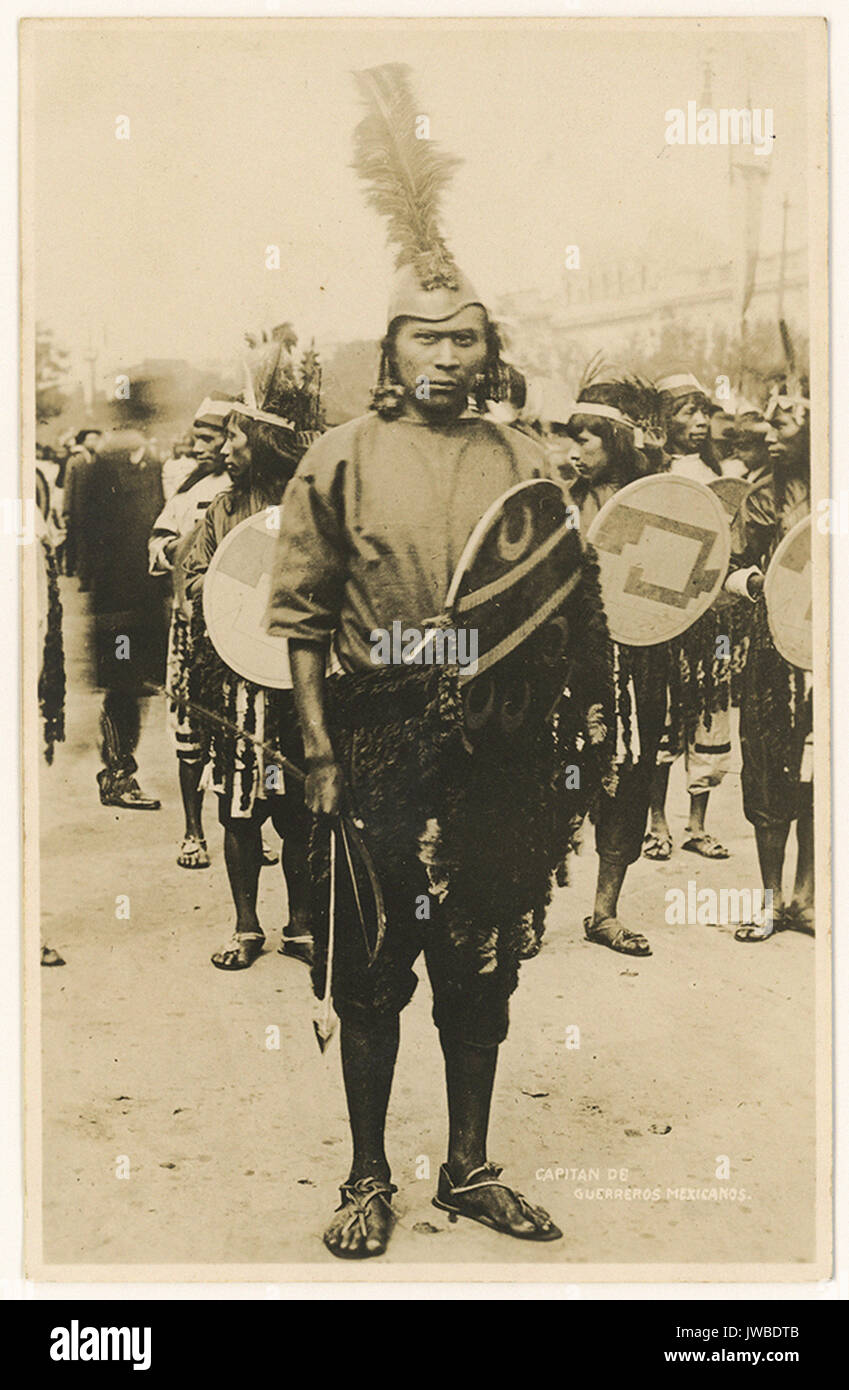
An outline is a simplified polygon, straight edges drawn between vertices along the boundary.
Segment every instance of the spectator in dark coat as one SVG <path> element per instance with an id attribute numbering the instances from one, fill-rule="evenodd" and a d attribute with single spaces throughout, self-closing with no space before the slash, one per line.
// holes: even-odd
<path id="1" fill-rule="evenodd" d="M 105 691 L 101 720 L 103 770 L 98 774 L 101 802 L 130 809 L 159 809 L 160 802 L 142 794 L 135 777 L 137 764 L 134 756 L 138 742 L 145 682 L 160 682 L 165 662 L 167 623 L 167 595 L 161 580 L 149 575 L 147 546 L 151 528 L 162 507 L 161 464 L 150 459 L 142 436 L 132 430 L 103 435 L 87 473 L 79 511 L 79 526 L 85 540 L 86 586 L 91 595 L 97 685 Z"/>

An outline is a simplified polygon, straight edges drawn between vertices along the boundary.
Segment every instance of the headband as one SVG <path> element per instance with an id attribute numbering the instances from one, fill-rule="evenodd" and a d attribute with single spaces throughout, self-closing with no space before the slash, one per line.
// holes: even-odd
<path id="1" fill-rule="evenodd" d="M 670 375 L 660 379 L 656 383 L 657 390 L 674 396 L 699 393 L 709 400 L 708 393 L 695 376 L 691 373 L 683 373 Z"/>
<path id="2" fill-rule="evenodd" d="M 282 417 L 241 402 L 232 402 L 230 413 L 238 413 L 257 422 L 265 423 L 289 430 L 294 431 L 295 427 L 291 422 Z"/>
<path id="3" fill-rule="evenodd" d="M 619 423 L 634 431 L 638 428 L 635 422 L 625 415 L 616 407 L 602 403 L 577 401 L 570 414 L 570 418 L 580 414 L 592 415 Z"/>
<path id="4" fill-rule="evenodd" d="M 587 415 L 609 420 L 625 427 L 633 432 L 635 448 L 640 449 L 644 448 L 645 436 L 643 428 L 617 408 L 603 403 L 587 402 L 578 401 L 570 414 L 570 419 L 577 415 Z"/>

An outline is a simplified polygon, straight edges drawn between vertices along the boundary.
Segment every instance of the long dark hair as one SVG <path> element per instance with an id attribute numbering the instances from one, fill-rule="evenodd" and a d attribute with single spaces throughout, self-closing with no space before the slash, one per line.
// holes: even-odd
<path id="1" fill-rule="evenodd" d="M 251 462 L 233 482 L 229 497 L 228 509 L 232 511 L 237 504 L 252 495 L 262 505 L 275 505 L 279 502 L 305 451 L 295 431 L 237 414 L 236 418 L 250 450 Z"/>
<path id="2" fill-rule="evenodd" d="M 397 335 L 405 320 L 405 316 L 400 316 L 391 323 L 381 343 L 381 353 L 377 384 L 371 395 L 370 408 L 383 418 L 391 419 L 400 414 L 406 394 L 397 370 L 395 350 Z M 473 394 L 477 408 L 484 413 L 487 401 L 499 401 L 510 395 L 512 381 L 511 368 L 501 359 L 502 343 L 497 327 L 487 316 L 485 330 L 486 358 L 483 372 L 477 378 L 473 388 Z"/>
<path id="3" fill-rule="evenodd" d="M 646 457 L 636 444 L 635 430 L 628 425 L 592 414 L 592 404 L 604 404 L 626 412 L 628 403 L 625 399 L 627 383 L 601 382 L 587 387 L 582 391 L 574 413 L 568 422 L 567 433 L 578 442 L 583 429 L 595 434 L 602 440 L 607 459 L 606 465 L 593 482 L 593 487 L 602 482 L 613 481 L 625 485 L 650 471 Z M 586 413 L 581 411 L 582 404 L 588 407 Z"/>

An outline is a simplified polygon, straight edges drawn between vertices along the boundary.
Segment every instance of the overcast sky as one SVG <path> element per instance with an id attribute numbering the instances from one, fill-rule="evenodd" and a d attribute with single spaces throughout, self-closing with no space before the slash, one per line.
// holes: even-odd
<path id="1" fill-rule="evenodd" d="M 432 137 L 464 160 L 446 203 L 446 232 L 453 251 L 485 297 L 522 288 L 554 289 L 561 280 L 564 246 L 578 244 L 583 263 L 662 254 L 681 264 L 731 256 L 726 150 L 667 145 L 665 111 L 701 99 L 709 61 L 715 106 L 773 108 L 776 137 L 764 214 L 763 249 L 779 248 L 782 197 L 791 196 L 790 245 L 805 242 L 806 32 L 778 26 L 758 30 L 656 21 L 641 28 L 470 23 L 461 26 L 365 23 L 357 27 L 148 22 L 37 25 L 25 45 L 24 108 L 32 92 L 32 126 L 25 126 L 24 158 L 31 152 L 35 189 L 29 213 L 33 235 L 36 315 L 75 348 L 106 335 L 104 360 L 130 362 L 144 356 L 205 358 L 235 355 L 246 327 L 290 318 L 304 341 L 378 336 L 382 330 L 391 263 L 380 218 L 366 207 L 349 160 L 359 105 L 351 70 L 388 61 L 407 61 Z M 265 269 L 265 247 L 280 245 L 281 270 Z M 130 117 L 130 140 L 114 138 L 118 115 Z"/>

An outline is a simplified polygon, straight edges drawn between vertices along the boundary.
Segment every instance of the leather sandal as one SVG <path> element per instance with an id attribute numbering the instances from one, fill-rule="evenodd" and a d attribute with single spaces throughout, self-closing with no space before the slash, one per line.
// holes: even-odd
<path id="1" fill-rule="evenodd" d="M 278 949 L 278 954 L 298 961 L 309 966 L 313 965 L 314 951 L 314 940 L 312 934 L 290 935 L 284 931 L 282 937 L 281 943 Z"/>
<path id="2" fill-rule="evenodd" d="M 730 857 L 730 851 L 713 836 L 705 831 L 697 834 L 690 835 L 682 844 L 681 849 L 696 853 L 708 859 L 726 859 Z"/>
<path id="3" fill-rule="evenodd" d="M 211 956 L 211 963 L 219 969 L 231 971 L 247 969 L 261 953 L 265 940 L 264 933 L 242 933 L 236 932 L 228 943 Z"/>
<path id="4" fill-rule="evenodd" d="M 183 840 L 176 861 L 179 866 L 186 869 L 202 869 L 210 867 L 210 857 L 205 839 L 192 835 L 186 835 Z"/>
<path id="5" fill-rule="evenodd" d="M 793 905 L 780 907 L 759 922 L 750 921 L 739 926 L 734 933 L 735 940 L 746 943 L 751 943 L 765 941 L 775 934 L 792 928 Z"/>
<path id="6" fill-rule="evenodd" d="M 431 1201 L 434 1206 L 449 1213 L 449 1219 L 453 1222 L 461 1215 L 515 1238 L 541 1242 L 561 1239 L 563 1234 L 543 1209 L 531 1205 L 524 1195 L 499 1181 L 503 1169 L 492 1163 L 487 1163 L 467 1173 L 465 1183 L 455 1186 L 447 1165 L 440 1166 L 437 1194 Z M 512 1220 L 500 1211 L 497 1204 L 481 1202 L 470 1203 L 470 1197 L 482 1195 L 486 1198 L 495 1189 L 507 1192 L 519 1208 L 519 1217 Z"/>
<path id="7" fill-rule="evenodd" d="M 615 918 L 606 917 L 596 921 L 588 916 L 584 921 L 585 936 L 588 941 L 606 946 L 615 951 L 632 956 L 649 956 L 653 953 L 645 937 L 628 929 Z"/>
<path id="8" fill-rule="evenodd" d="M 338 1259 L 362 1259 L 375 1257 L 385 1252 L 395 1217 L 391 1207 L 391 1196 L 398 1191 L 395 1185 L 372 1176 L 368 1176 L 353 1182 L 344 1183 L 340 1188 L 341 1203 L 332 1222 L 323 1235 L 324 1246 Z M 361 1239 L 355 1246 L 341 1246 L 337 1243 L 343 1235 L 348 1236 L 356 1228 Z M 382 1205 L 384 1218 L 388 1213 L 389 1221 L 379 1223 L 371 1206 L 375 1203 Z"/>

